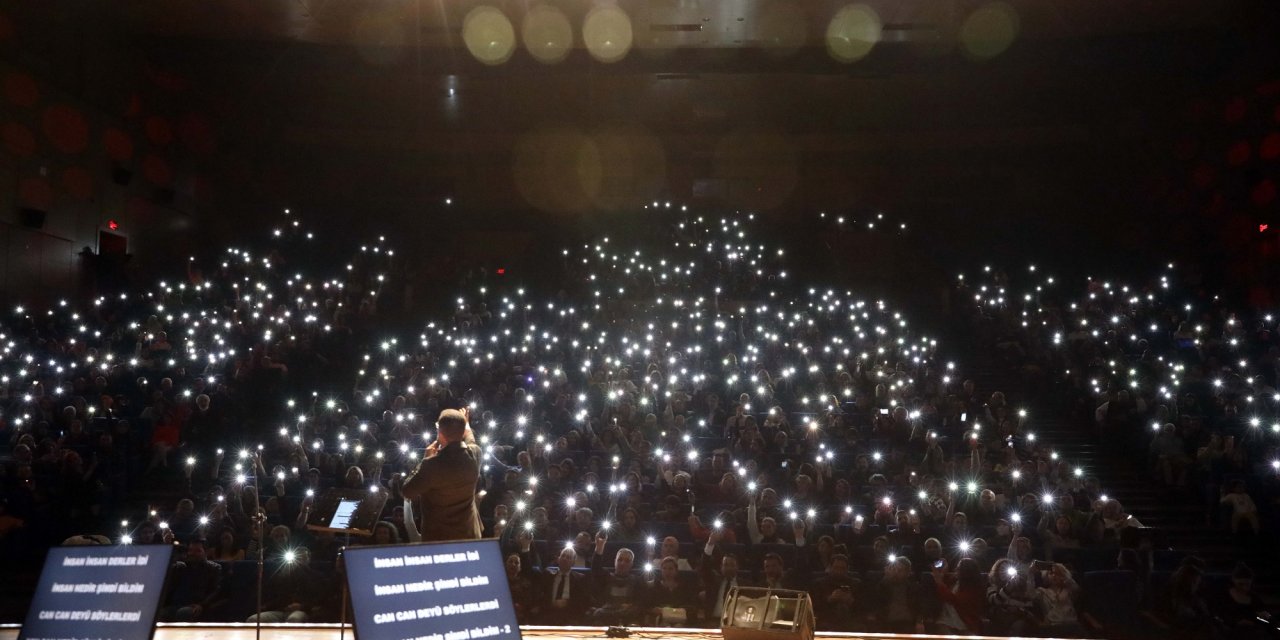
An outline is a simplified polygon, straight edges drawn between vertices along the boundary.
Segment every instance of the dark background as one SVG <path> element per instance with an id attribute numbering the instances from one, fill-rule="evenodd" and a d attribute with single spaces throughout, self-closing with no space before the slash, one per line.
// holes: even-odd
<path id="1" fill-rule="evenodd" d="M 659 230 L 688 212 L 710 215 L 750 211 L 794 252 L 797 274 L 887 289 L 924 282 L 918 296 L 929 299 L 958 268 L 1033 261 L 1083 273 L 1149 273 L 1171 258 L 1196 265 L 1262 305 L 1274 289 L 1280 149 L 1280 78 L 1276 3 L 1241 0 L 1133 2 L 1014 0 L 1018 31 L 1011 47 L 990 59 L 974 59 L 963 47 L 965 20 L 987 2 L 869 1 L 884 25 L 882 39 L 865 59 L 843 65 L 828 56 L 822 37 L 840 2 L 625 1 L 619 4 L 632 18 L 635 46 L 618 64 L 598 63 L 582 47 L 581 24 L 591 2 L 553 1 L 573 23 L 576 46 L 560 64 L 541 64 L 520 46 L 506 63 L 489 67 L 474 60 L 461 40 L 461 23 L 478 2 L 443 0 L 116 1 L 0 1 L 0 139 L 0 235 L 5 236 L 0 300 L 41 300 L 180 271 L 187 256 L 267 235 L 286 207 L 316 230 L 322 248 L 381 233 L 394 234 L 406 276 L 442 287 L 463 268 L 506 269 L 505 279 L 532 283 L 564 245 L 604 231 L 620 237 Z M 110 222 L 128 240 L 128 262 L 90 256 Z M 906 235 L 863 228 L 878 211 L 909 226 Z M 519 32 L 527 3 L 494 1 Z M 46 212 L 39 226 L 23 217 L 22 209 Z M 837 215 L 858 231 L 836 232 Z"/>

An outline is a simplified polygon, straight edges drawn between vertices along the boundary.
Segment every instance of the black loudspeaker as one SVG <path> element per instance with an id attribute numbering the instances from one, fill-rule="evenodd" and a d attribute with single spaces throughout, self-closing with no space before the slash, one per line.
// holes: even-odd
<path id="1" fill-rule="evenodd" d="M 119 167 L 112 168 L 112 180 L 117 184 L 123 186 L 127 186 L 130 182 L 133 176 L 133 171 Z"/>
<path id="2" fill-rule="evenodd" d="M 47 212 L 43 210 L 23 207 L 18 209 L 18 217 L 21 225 L 25 227 L 36 229 L 42 229 L 45 223 Z"/>
<path id="3" fill-rule="evenodd" d="M 810 595 L 806 592 L 752 587 L 734 587 L 726 594 L 720 626 L 725 640 L 813 640 L 815 623 Z"/>

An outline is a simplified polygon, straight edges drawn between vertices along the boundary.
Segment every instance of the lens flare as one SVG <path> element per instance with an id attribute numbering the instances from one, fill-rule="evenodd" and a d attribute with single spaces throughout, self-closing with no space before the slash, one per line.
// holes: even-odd
<path id="1" fill-rule="evenodd" d="M 474 58 L 486 65 L 498 65 L 507 61 L 515 51 L 516 39 L 514 28 L 511 23 L 501 11 L 492 6 L 482 5 L 471 10 L 464 19 L 462 33 L 465 45 Z"/>
<path id="2" fill-rule="evenodd" d="M 588 13 L 583 24 L 583 38 L 585 46 L 592 57 L 601 62 L 608 63 L 618 62 L 626 57 L 633 43 L 633 32 L 631 20 L 623 10 L 615 6 L 598 6 Z"/>
<path id="3" fill-rule="evenodd" d="M 832 19 L 828 26 L 825 39 L 828 53 L 834 59 L 843 63 L 850 63 L 861 59 L 868 55 L 881 38 L 882 24 L 878 15 L 872 7 L 862 4 L 851 4 L 842 8 Z"/>
<path id="4" fill-rule="evenodd" d="M 967 17 L 960 29 L 959 38 L 962 51 L 969 57 L 976 60 L 986 60 L 996 57 L 1008 49 L 1019 35 L 1020 23 L 1016 10 L 1009 4 L 997 1 L 988 3 L 980 7 Z"/>
<path id="5" fill-rule="evenodd" d="M 569 20 L 561 10 L 551 5 L 542 4 L 534 7 L 527 13 L 522 24 L 521 33 L 524 46 L 531 56 L 540 62 L 546 64 L 558 63 L 567 57 L 573 45 L 574 39 L 573 30 Z"/>

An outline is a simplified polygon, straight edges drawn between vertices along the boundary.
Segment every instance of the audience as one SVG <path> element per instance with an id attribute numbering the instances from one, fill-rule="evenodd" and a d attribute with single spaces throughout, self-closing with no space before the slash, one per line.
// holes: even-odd
<path id="1" fill-rule="evenodd" d="M 547 298 L 476 275 L 466 281 L 447 321 L 428 323 L 411 337 L 395 335 L 379 315 L 379 301 L 398 266 L 384 242 L 369 245 L 338 267 L 301 264 L 297 224 L 266 251 L 229 250 L 186 281 L 97 298 L 88 309 L 17 310 L 0 325 L 0 344 L 14 343 L 0 360 L 0 447 L 4 447 L 1 546 L 31 548 L 84 531 L 114 531 L 114 542 L 183 542 L 187 549 L 163 615 L 174 620 L 231 619 L 233 594 L 206 580 L 262 556 L 272 564 L 262 621 L 298 622 L 331 618 L 343 544 L 393 544 L 416 538 L 400 487 L 434 435 L 436 417 L 445 409 L 466 406 L 485 458 L 479 490 L 485 533 L 500 539 L 520 623 L 718 625 L 729 592 L 747 586 L 809 591 L 820 629 L 856 631 L 1085 635 L 1088 570 L 1134 571 L 1154 618 L 1177 629 L 1216 628 L 1212 611 L 1241 631 L 1255 601 L 1244 581 L 1205 606 L 1195 566 L 1180 568 L 1167 591 L 1150 587 L 1154 568 L 1148 531 L 1090 473 L 1037 439 L 1019 393 L 982 387 L 888 303 L 833 290 L 798 288 L 787 279 L 779 248 L 749 242 L 749 220 L 695 220 L 674 227 L 662 250 L 621 252 L 604 240 L 564 254 L 562 289 Z M 1023 326 L 1010 296 L 962 284 L 976 342 L 1025 375 L 1030 389 L 1053 388 L 1109 442 L 1128 447 L 1169 490 L 1223 510 L 1223 528 L 1256 534 L 1269 526 L 1263 507 L 1276 488 L 1275 453 L 1240 405 L 1263 406 L 1276 375 L 1223 358 L 1234 338 L 1261 362 L 1277 362 L 1273 320 L 1248 322 L 1220 309 L 1173 326 L 1176 307 L 1130 308 L 1113 287 L 1090 285 L 1091 303 L 1075 307 L 1041 297 L 1045 325 Z M 367 541 L 314 531 L 305 526 L 319 495 L 333 487 L 388 492 L 387 508 Z M 128 496 L 139 490 L 173 496 L 141 517 Z M 1161 355 L 1197 353 L 1198 372 L 1175 368 Z M 1155 321 L 1168 336 L 1139 330 Z"/>

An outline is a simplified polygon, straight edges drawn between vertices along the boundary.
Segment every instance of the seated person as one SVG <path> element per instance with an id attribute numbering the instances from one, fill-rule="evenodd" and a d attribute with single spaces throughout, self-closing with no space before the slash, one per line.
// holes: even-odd
<path id="1" fill-rule="evenodd" d="M 869 620 L 882 633 L 925 633 L 923 610 L 922 612 L 923 588 L 915 578 L 910 560 L 905 557 L 895 557 L 886 567 L 881 581 L 872 592 Z"/>
<path id="2" fill-rule="evenodd" d="M 590 564 L 594 549 L 591 534 L 587 531 L 580 531 L 574 538 L 572 545 L 575 551 L 575 567 L 580 568 L 590 568 Z"/>
<path id="3" fill-rule="evenodd" d="M 700 569 L 700 577 L 703 588 L 698 597 L 702 604 L 702 620 L 712 626 L 717 626 L 723 613 L 724 601 L 734 587 L 749 586 L 738 571 L 739 565 L 737 556 L 730 554 L 724 554 L 719 564 L 719 570 L 715 570 L 710 551 L 711 544 L 707 544 L 708 552 L 704 554 Z"/>
<path id="4" fill-rule="evenodd" d="M 225 527 L 220 530 L 217 537 L 215 546 L 208 552 L 209 559 L 220 562 L 235 562 L 245 560 L 245 552 L 243 548 L 238 545 L 234 532 L 230 527 Z"/>
<path id="5" fill-rule="evenodd" d="M 776 520 L 768 515 L 758 519 L 756 497 L 753 492 L 747 511 L 747 526 L 750 542 L 754 544 L 784 544 L 793 543 L 796 539 L 786 539 L 779 534 Z"/>
<path id="6" fill-rule="evenodd" d="M 811 590 L 815 617 L 818 628 L 825 630 L 848 631 L 853 630 L 854 610 L 859 583 L 848 573 L 849 563 L 846 555 L 836 553 L 830 560 L 823 576 L 816 581 Z"/>
<path id="7" fill-rule="evenodd" d="M 1047 558 L 1052 561 L 1056 551 L 1064 549 L 1081 549 L 1081 542 L 1073 528 L 1070 518 L 1064 514 L 1059 514 L 1054 517 L 1047 516 L 1043 518 L 1039 531 L 1044 542 Z"/>
<path id="8" fill-rule="evenodd" d="M 1203 572 L 1198 563 L 1188 557 L 1172 575 L 1164 592 L 1156 600 L 1155 612 L 1161 622 L 1168 627 L 1168 636 L 1174 638 L 1211 638 L 1217 635 L 1217 627 L 1215 618 L 1200 594 L 1200 588 Z"/>
<path id="9" fill-rule="evenodd" d="M 539 612 L 531 567 L 528 571 L 522 568 L 521 554 L 511 553 L 507 555 L 504 565 L 518 624 L 528 624 Z"/>
<path id="10" fill-rule="evenodd" d="M 540 615 L 539 623 L 554 626 L 561 626 L 576 623 L 587 609 L 591 595 L 591 589 L 585 574 L 572 571 L 577 564 L 577 554 L 574 546 L 566 546 L 557 557 L 556 565 L 542 573 L 538 582 L 538 592 Z"/>
<path id="11" fill-rule="evenodd" d="M 946 560 L 935 562 L 931 569 L 937 597 L 942 604 L 942 610 L 935 623 L 935 633 L 952 635 L 959 634 L 980 634 L 983 630 L 983 620 L 986 616 L 987 604 L 980 567 L 977 561 L 972 558 L 962 558 L 956 565 L 954 576 L 948 576 L 946 572 Z"/>
<path id="12" fill-rule="evenodd" d="M 1210 603 L 1213 611 L 1225 626 L 1229 638 L 1245 640 L 1261 639 L 1267 637 L 1267 628 L 1261 621 L 1271 622 L 1272 616 L 1264 604 L 1252 591 L 1254 572 L 1246 565 L 1240 562 L 1232 573 L 1230 585 L 1226 590 L 1210 595 Z"/>
<path id="13" fill-rule="evenodd" d="M 1036 624 L 1034 608 L 1038 597 L 1029 569 L 1023 570 L 1013 561 L 1003 557 L 993 565 L 988 578 L 987 597 L 990 621 L 986 632 L 993 635 L 1003 635 L 1026 636 L 1035 632 Z"/>
<path id="14" fill-rule="evenodd" d="M 160 620 L 167 622 L 190 622 L 208 619 L 208 611 L 220 594 L 222 566 L 206 559 L 206 542 L 199 537 L 188 542 L 185 560 L 177 562 L 173 568 L 169 582 L 169 594 L 166 605 L 160 610 Z"/>
<path id="15" fill-rule="evenodd" d="M 1080 622 L 1076 606 L 1080 591 L 1079 587 L 1073 580 L 1069 571 L 1064 565 L 1058 563 L 1052 565 L 1045 573 L 1046 585 L 1037 589 L 1038 599 L 1043 619 L 1040 629 L 1043 634 L 1052 637 L 1087 637 L 1087 632 Z"/>
<path id="16" fill-rule="evenodd" d="M 650 614 L 658 626 L 686 626 L 694 622 L 697 609 L 697 595 L 693 584 L 682 577 L 675 557 L 665 557 L 660 562 L 660 575 L 648 588 L 646 601 Z"/>
<path id="17" fill-rule="evenodd" d="M 779 554 L 772 552 L 765 554 L 762 562 L 761 577 L 757 586 L 776 589 L 797 589 L 802 590 L 807 587 L 807 576 L 802 575 L 802 571 L 798 569 L 790 571 L 786 570 L 784 560 Z"/>
<path id="18" fill-rule="evenodd" d="M 603 533 L 597 535 L 591 570 L 596 606 L 587 613 L 594 624 L 617 625 L 627 625 L 637 623 L 641 617 L 643 600 L 646 594 L 647 585 L 642 575 L 633 569 L 634 552 L 626 548 L 619 549 L 616 554 L 612 571 L 605 570 L 602 557 L 607 538 Z"/>
<path id="19" fill-rule="evenodd" d="M 311 557 L 309 548 L 301 547 L 292 552 L 292 561 L 287 559 L 268 580 L 263 592 L 266 599 L 262 613 L 250 616 L 246 622 L 285 623 L 299 624 L 309 622 L 317 612 L 313 610 L 323 601 L 323 589 L 327 583 L 319 573 L 310 567 Z"/>
<path id="20" fill-rule="evenodd" d="M 677 538 L 673 536 L 666 536 L 661 542 L 660 548 L 656 552 L 654 545 L 649 545 L 646 561 L 649 562 L 661 561 L 667 558 L 674 558 L 677 563 L 679 571 L 693 571 L 694 569 L 690 561 L 684 558 L 680 557 L 680 544 Z"/>
<path id="21" fill-rule="evenodd" d="M 1240 534 L 1243 525 L 1249 527 L 1249 533 L 1256 535 L 1260 532 L 1260 524 L 1257 505 L 1246 491 L 1244 481 L 1236 480 L 1231 484 L 1229 489 L 1222 495 L 1220 502 L 1225 505 L 1229 505 L 1231 510 L 1230 523 L 1230 529 L 1233 534 Z"/>
<path id="22" fill-rule="evenodd" d="M 932 567 L 935 563 L 943 558 L 943 548 L 939 538 L 931 537 L 924 540 L 921 550 L 916 559 L 923 565 L 927 567 Z"/>

